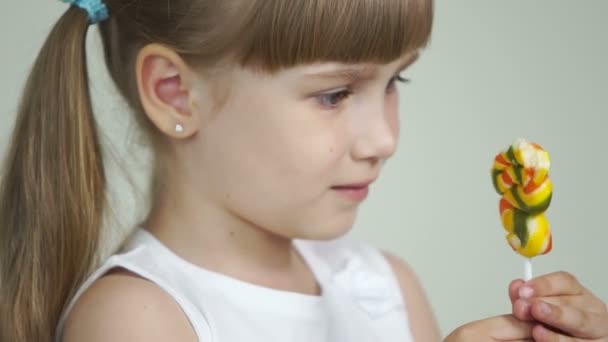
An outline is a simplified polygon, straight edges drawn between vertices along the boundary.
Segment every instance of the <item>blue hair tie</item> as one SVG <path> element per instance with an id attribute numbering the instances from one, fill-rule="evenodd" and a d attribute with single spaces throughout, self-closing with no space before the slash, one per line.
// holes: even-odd
<path id="1" fill-rule="evenodd" d="M 89 24 L 96 24 L 109 18 L 108 10 L 106 6 L 103 2 L 103 0 L 60 0 L 65 3 L 69 3 L 74 6 L 76 6 L 84 10 L 88 13 L 89 19 Z"/>

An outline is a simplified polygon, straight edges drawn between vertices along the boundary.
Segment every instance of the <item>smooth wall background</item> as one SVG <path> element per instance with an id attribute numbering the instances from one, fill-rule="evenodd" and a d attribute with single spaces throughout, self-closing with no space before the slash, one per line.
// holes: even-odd
<path id="1" fill-rule="evenodd" d="M 465 322 L 510 311 L 506 287 L 510 280 L 523 275 L 522 260 L 507 247 L 497 213 L 498 196 L 493 192 L 488 172 L 494 155 L 518 137 L 525 137 L 543 144 L 553 157 L 554 201 L 548 213 L 554 232 L 554 252 L 534 260 L 535 274 L 563 270 L 571 271 L 604 300 L 608 300 L 608 228 L 606 214 L 608 126 L 608 2 L 603 0 L 568 1 L 564 0 L 511 1 L 483 0 L 437 0 L 434 38 L 420 60 L 407 74 L 414 82 L 401 89 L 402 111 L 402 138 L 398 152 L 372 190 L 372 196 L 362 207 L 359 220 L 352 234 L 400 255 L 414 267 L 426 288 L 444 334 Z M 106 139 L 114 219 L 108 222 L 111 242 L 119 240 L 146 209 L 145 189 L 148 179 L 149 157 L 139 145 L 137 132 L 105 73 L 100 54 L 97 32 L 89 37 L 89 56 L 96 113 Z M 0 4 L 0 151 L 4 152 L 14 121 L 17 100 L 28 70 L 50 27 L 67 7 L 58 1 L 23 0 Z"/>

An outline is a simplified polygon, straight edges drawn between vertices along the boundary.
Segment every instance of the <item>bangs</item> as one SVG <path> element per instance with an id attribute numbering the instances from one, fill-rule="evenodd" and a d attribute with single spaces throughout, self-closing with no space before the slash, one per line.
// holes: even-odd
<path id="1" fill-rule="evenodd" d="M 364 62 L 387 63 L 416 50 L 425 47 L 430 38 L 433 18 L 433 0 L 258 0 L 252 9 L 250 23 L 241 37 L 242 49 L 237 55 L 242 65 L 257 68 L 271 72 L 279 69 L 308 63 L 321 62 L 359 63 Z"/>

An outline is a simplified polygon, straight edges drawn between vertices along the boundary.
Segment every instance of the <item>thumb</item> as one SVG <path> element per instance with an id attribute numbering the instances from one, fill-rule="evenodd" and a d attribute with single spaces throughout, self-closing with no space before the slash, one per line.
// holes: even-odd
<path id="1" fill-rule="evenodd" d="M 510 297 L 511 304 L 513 304 L 520 298 L 519 295 L 519 291 L 521 287 L 525 282 L 521 279 L 517 279 L 512 281 L 509 285 L 509 299 Z"/>

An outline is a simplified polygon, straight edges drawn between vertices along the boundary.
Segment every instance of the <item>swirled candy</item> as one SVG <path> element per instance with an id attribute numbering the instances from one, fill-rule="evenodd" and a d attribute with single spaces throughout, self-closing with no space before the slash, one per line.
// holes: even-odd
<path id="1" fill-rule="evenodd" d="M 552 183 L 549 177 L 550 159 L 548 152 L 539 145 L 519 138 L 510 147 L 495 157 L 492 172 L 492 178 L 495 190 L 501 195 L 499 210 L 503 227 L 506 231 L 506 237 L 507 241 L 514 251 L 525 257 L 530 258 L 550 252 L 552 248 L 552 236 L 548 221 L 544 213 L 549 207 L 552 197 Z"/>

